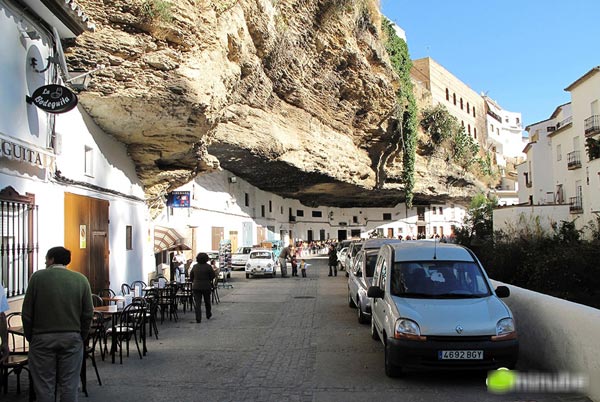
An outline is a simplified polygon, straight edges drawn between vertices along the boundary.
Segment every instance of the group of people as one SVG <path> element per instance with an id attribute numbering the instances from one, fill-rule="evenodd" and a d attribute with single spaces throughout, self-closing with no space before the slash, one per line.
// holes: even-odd
<path id="1" fill-rule="evenodd" d="M 307 269 L 310 265 L 302 258 L 300 258 L 300 262 L 298 264 L 298 252 L 294 250 L 288 245 L 282 249 L 279 255 L 279 263 L 282 277 L 288 277 L 287 272 L 287 262 L 289 261 L 292 269 L 291 276 L 295 276 L 298 277 L 298 267 L 300 270 L 302 277 L 307 277 L 306 272 Z"/>

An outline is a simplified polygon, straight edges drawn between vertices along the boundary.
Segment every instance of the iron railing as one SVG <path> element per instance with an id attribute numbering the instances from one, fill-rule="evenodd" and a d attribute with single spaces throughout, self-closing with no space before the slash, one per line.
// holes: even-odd
<path id="1" fill-rule="evenodd" d="M 579 151 L 574 151 L 567 154 L 567 161 L 568 169 L 571 170 L 579 168 L 581 168 L 582 164 L 581 163 L 581 152 Z"/>
<path id="2" fill-rule="evenodd" d="M 594 115 L 584 120 L 584 125 L 585 135 L 587 136 L 591 136 L 600 133 L 600 115 Z"/>
<path id="3" fill-rule="evenodd" d="M 38 206 L 27 203 L 7 200 L 0 200 L 0 232 L 1 236 L 0 247 L 0 255 L 1 279 L 3 284 L 7 289 L 7 297 L 13 297 L 25 294 L 30 274 L 33 273 L 33 265 L 37 259 L 38 248 L 37 223 Z"/>
<path id="4" fill-rule="evenodd" d="M 570 206 L 569 207 L 570 213 L 576 214 L 580 214 L 583 213 L 582 197 L 581 196 L 577 196 L 575 197 L 571 197 L 569 198 L 569 202 Z"/>

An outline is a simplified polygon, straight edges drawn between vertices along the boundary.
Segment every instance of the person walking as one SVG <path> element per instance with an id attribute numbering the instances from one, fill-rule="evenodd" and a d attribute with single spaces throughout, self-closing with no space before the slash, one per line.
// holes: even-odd
<path id="1" fill-rule="evenodd" d="M 291 258 L 291 252 L 289 244 L 288 246 L 284 247 L 279 256 L 280 270 L 281 268 L 282 277 L 287 277 L 287 260 Z"/>
<path id="2" fill-rule="evenodd" d="M 63 247 L 53 247 L 47 251 L 45 259 L 46 269 L 37 271 L 31 276 L 23 302 L 22 315 L 24 334 L 29 343 L 28 364 L 38 402 L 70 402 L 78 400 L 78 391 L 79 379 L 84 353 L 84 341 L 88 335 L 93 316 L 93 306 L 90 286 L 87 278 L 80 273 L 69 270 L 65 267 L 71 262 L 71 252 Z"/>
<path id="3" fill-rule="evenodd" d="M 202 318 L 201 309 L 202 298 L 204 298 L 206 318 L 210 319 L 212 315 L 211 308 L 211 296 L 214 280 L 216 276 L 215 271 L 212 266 L 208 263 L 209 257 L 207 253 L 200 252 L 196 258 L 196 263 L 190 272 L 190 279 L 192 282 L 192 289 L 194 300 L 194 305 L 196 318 L 196 322 L 200 323 Z"/>
<path id="4" fill-rule="evenodd" d="M 329 246 L 328 257 L 329 272 L 328 276 L 332 276 L 332 269 L 333 271 L 333 276 L 337 276 L 337 266 L 338 262 L 337 253 L 334 246 L 332 245 L 331 245 Z"/>

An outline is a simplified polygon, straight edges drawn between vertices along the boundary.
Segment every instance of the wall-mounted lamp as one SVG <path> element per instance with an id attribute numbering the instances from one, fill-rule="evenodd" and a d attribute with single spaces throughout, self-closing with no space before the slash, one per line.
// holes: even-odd
<path id="1" fill-rule="evenodd" d="M 98 69 L 89 72 L 75 71 L 69 71 L 69 77 L 71 77 L 67 81 L 74 89 L 81 90 L 86 90 L 88 87 L 92 79 L 92 73 Z M 71 76 L 74 74 L 78 74 L 79 75 Z"/>
<path id="2" fill-rule="evenodd" d="M 237 183 L 237 177 L 233 176 L 232 176 L 230 177 L 229 178 L 229 182 L 232 183 Z"/>

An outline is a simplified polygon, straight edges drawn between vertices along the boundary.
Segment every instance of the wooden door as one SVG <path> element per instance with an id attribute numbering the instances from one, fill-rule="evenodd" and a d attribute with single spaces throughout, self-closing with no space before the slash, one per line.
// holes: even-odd
<path id="1" fill-rule="evenodd" d="M 232 252 L 234 252 L 237 250 L 238 246 L 238 232 L 236 231 L 230 231 L 229 234 L 229 238 L 231 241 Z"/>
<path id="2" fill-rule="evenodd" d="M 221 240 L 224 240 L 224 228 L 222 227 L 212 227 L 211 234 L 211 244 L 212 250 L 219 250 Z"/>
<path id="3" fill-rule="evenodd" d="M 109 215 L 109 201 L 69 193 L 65 193 L 64 215 L 65 227 L 64 246 L 71 251 L 71 263 L 67 268 L 81 273 L 87 277 L 93 292 L 97 292 L 101 289 L 110 287 L 109 268 L 109 246 L 108 237 Z"/>

